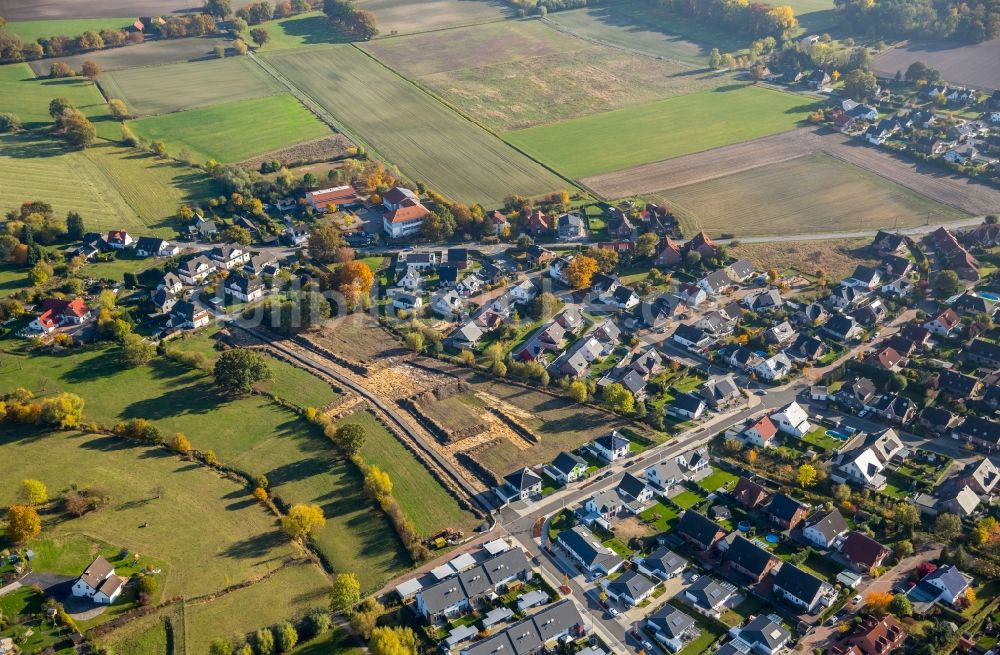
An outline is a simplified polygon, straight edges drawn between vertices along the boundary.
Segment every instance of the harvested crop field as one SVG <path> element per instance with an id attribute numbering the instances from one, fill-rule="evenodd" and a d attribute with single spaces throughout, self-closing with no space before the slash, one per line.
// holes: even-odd
<path id="1" fill-rule="evenodd" d="M 152 70 L 145 68 L 124 69 L 101 75 L 100 82 L 106 97 L 123 99 L 133 115 L 139 116 L 160 114 L 227 102 L 250 99 L 282 92 L 286 89 L 276 80 L 246 57 L 229 58 L 165 65 Z"/>
<path id="2" fill-rule="evenodd" d="M 572 34 L 624 48 L 663 57 L 705 68 L 711 48 L 717 47 L 723 52 L 736 52 L 746 47 L 746 43 L 737 38 L 707 29 L 698 24 L 680 17 L 665 14 L 657 15 L 647 7 L 633 0 L 624 0 L 619 2 L 596 5 L 573 11 L 550 12 L 545 20 Z"/>
<path id="3" fill-rule="evenodd" d="M 285 146 L 329 136 L 331 130 L 289 94 L 281 94 L 145 118 L 128 122 L 135 134 L 150 141 L 165 140 L 169 154 L 176 155 L 182 147 L 187 147 L 196 161 L 216 160 L 224 163 L 242 161 L 259 154 L 273 151 Z"/>
<path id="4" fill-rule="evenodd" d="M 464 113 L 500 131 L 525 128 L 679 95 L 713 89 L 733 80 L 728 75 L 692 70 L 686 65 L 632 54 L 613 47 L 596 45 L 561 33 L 537 21 L 492 24 L 372 42 L 364 46 L 391 67 L 425 85 Z"/>
<path id="5" fill-rule="evenodd" d="M 311 141 L 306 142 L 260 155 L 241 162 L 244 165 L 254 169 L 259 168 L 263 162 L 277 160 L 286 165 L 293 165 L 299 162 L 320 162 L 333 160 L 347 155 L 355 146 L 347 137 L 341 134 L 334 135 Z"/>
<path id="6" fill-rule="evenodd" d="M 37 60 L 30 63 L 32 70 L 39 76 L 48 75 L 52 63 L 63 62 L 78 71 L 84 61 L 94 61 L 105 71 L 136 67 L 142 67 L 215 58 L 214 49 L 215 45 L 231 46 L 231 41 L 220 37 L 198 37 L 190 38 L 149 41 L 141 44 L 109 49 L 64 57 Z M 147 71 L 148 74 L 155 75 L 155 71 Z"/>
<path id="7" fill-rule="evenodd" d="M 897 70 L 905 71 L 914 62 L 921 61 L 940 71 L 942 78 L 953 84 L 965 85 L 982 90 L 987 89 L 991 90 L 1000 89 L 1000 37 L 977 44 L 961 45 L 945 42 L 914 42 L 887 50 L 876 57 L 874 61 L 874 70 L 889 77 L 894 76 Z"/>
<path id="8" fill-rule="evenodd" d="M 602 197 L 616 198 L 653 193 L 717 178 L 766 165 L 772 165 L 809 154 L 825 153 L 901 185 L 937 202 L 973 215 L 993 213 L 1000 204 L 1000 191 L 962 176 L 949 173 L 934 165 L 916 162 L 870 146 L 844 135 L 824 129 L 805 128 L 743 143 L 581 179 L 586 186 Z"/>
<path id="9" fill-rule="evenodd" d="M 895 183 L 825 154 L 814 154 L 661 192 L 651 197 L 670 209 L 679 219 L 682 233 L 689 236 L 703 229 L 710 235 L 726 233 L 739 237 L 856 231 L 886 227 L 909 227 L 926 223 L 940 223 L 966 218 L 966 214 L 928 199 Z"/>
<path id="10" fill-rule="evenodd" d="M 467 203 L 478 202 L 488 206 L 498 205 L 515 189 L 529 197 L 566 187 L 566 182 L 491 134 L 456 113 L 355 47 L 341 45 L 283 52 L 265 57 L 278 71 L 334 117 L 352 140 L 364 142 L 379 154 L 400 167 L 403 173 L 421 180 L 447 197 Z"/>
<path id="11" fill-rule="evenodd" d="M 569 177 L 578 178 L 707 150 L 793 129 L 815 106 L 806 97 L 746 84 L 733 84 L 713 90 L 690 94 L 561 122 L 508 133 L 506 139 Z"/>
<path id="12" fill-rule="evenodd" d="M 839 280 L 851 274 L 858 265 L 878 266 L 879 258 L 870 247 L 871 238 L 854 239 L 813 240 L 809 241 L 786 241 L 762 243 L 744 243 L 730 248 L 730 252 L 734 257 L 751 259 L 758 268 L 765 270 L 774 268 L 780 271 L 791 268 L 810 274 L 821 268 L 830 280 Z"/>
<path id="13" fill-rule="evenodd" d="M 99 2 L 82 3 L 78 0 L 0 0 L 0 14 L 10 21 L 53 19 L 72 19 L 88 17 L 117 17 L 131 14 L 152 15 L 168 14 L 185 10 L 200 9 L 201 3 L 196 0 L 103 0 Z"/>
<path id="14" fill-rule="evenodd" d="M 511 8 L 499 0 L 362 0 L 358 4 L 359 8 L 371 11 L 375 16 L 381 35 L 406 34 L 497 21 L 514 15 Z"/>

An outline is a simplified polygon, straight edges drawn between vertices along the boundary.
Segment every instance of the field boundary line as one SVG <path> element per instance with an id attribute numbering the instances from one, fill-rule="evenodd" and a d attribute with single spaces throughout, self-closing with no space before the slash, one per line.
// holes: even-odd
<path id="1" fill-rule="evenodd" d="M 411 85 L 461 118 L 483 131 L 497 139 L 508 147 L 524 156 L 569 184 L 572 189 L 584 190 L 576 184 L 574 179 L 566 175 L 525 151 L 518 146 L 509 142 L 499 133 L 478 121 L 450 103 L 419 82 L 406 77 L 379 59 L 373 54 L 360 47 L 352 42 L 351 46 L 406 83 Z"/>
<path id="2" fill-rule="evenodd" d="M 703 70 L 702 68 L 691 63 L 663 55 L 660 55 L 618 44 L 611 43 L 597 38 L 581 34 L 563 25 L 553 21 L 546 16 L 537 19 L 544 24 L 554 30 L 593 44 L 609 47 L 632 54 L 659 60 L 668 61 L 692 70 Z"/>
<path id="3" fill-rule="evenodd" d="M 465 23 L 413 32 L 390 34 L 376 37 L 368 42 L 389 40 L 419 35 L 480 26 L 503 22 L 516 22 L 532 20 L 528 17 L 522 18 L 511 16 L 487 20 Z M 365 9 L 363 2 L 358 8 Z"/>

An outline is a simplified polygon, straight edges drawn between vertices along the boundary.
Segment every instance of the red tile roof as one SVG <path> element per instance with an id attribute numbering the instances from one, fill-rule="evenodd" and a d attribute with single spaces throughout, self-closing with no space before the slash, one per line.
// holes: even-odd
<path id="1" fill-rule="evenodd" d="M 431 212 L 421 204 L 411 204 L 392 211 L 386 214 L 386 218 L 389 222 L 394 224 L 423 218 Z"/>
<path id="2" fill-rule="evenodd" d="M 359 202 L 359 197 L 355 189 L 350 185 L 342 186 L 312 191 L 306 193 L 306 199 L 318 206 L 324 207 L 330 204 L 338 205 L 353 204 Z"/>

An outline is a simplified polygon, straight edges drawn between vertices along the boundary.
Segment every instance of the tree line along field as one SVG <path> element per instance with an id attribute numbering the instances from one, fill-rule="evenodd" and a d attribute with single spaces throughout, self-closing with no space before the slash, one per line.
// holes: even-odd
<path id="1" fill-rule="evenodd" d="M 710 91 L 690 94 L 561 122 L 510 132 L 504 138 L 569 177 L 576 178 L 612 171 L 710 149 L 792 129 L 819 105 L 801 96 L 752 85 L 733 84 Z"/>
<path id="2" fill-rule="evenodd" d="M 453 27 L 494 22 L 510 17 L 515 13 L 503 0 L 477 0 L 473 2 L 466 0 L 359 0 L 358 7 L 370 11 L 375 15 L 378 27 L 382 35 L 405 34 L 437 30 Z"/>
<path id="3" fill-rule="evenodd" d="M 630 53 L 618 48 L 599 45 L 560 32 L 535 19 L 498 23 L 373 41 L 362 46 L 392 68 L 426 86 L 464 113 L 499 131 L 525 128 L 683 94 L 716 88 L 733 80 L 730 75 L 691 70 L 688 65 Z"/>
<path id="4" fill-rule="evenodd" d="M 127 123 L 135 134 L 150 141 L 161 140 L 165 142 L 169 153 L 176 156 L 182 148 L 186 148 L 197 161 L 215 160 L 225 163 L 242 161 L 260 153 L 273 151 L 286 146 L 331 135 L 331 130 L 288 93 L 247 100 L 242 100 L 133 120 Z"/>
<path id="5" fill-rule="evenodd" d="M 565 181 L 444 105 L 352 45 L 336 45 L 263 55 L 267 62 L 343 125 L 348 136 L 358 138 L 408 175 L 422 181 L 445 196 L 461 202 L 479 202 L 489 206 L 498 205 L 512 192 L 533 196 L 566 187 Z"/>
<path id="6" fill-rule="evenodd" d="M 818 153 L 652 194 L 652 200 L 670 208 L 680 221 L 682 233 L 689 236 L 703 229 L 712 236 L 726 233 L 741 237 L 820 233 L 825 232 L 873 230 L 884 227 L 909 227 L 930 222 L 944 222 L 966 218 L 968 214 L 931 200 L 893 182 L 826 154 Z"/>
<path id="7" fill-rule="evenodd" d="M 63 355 L 3 356 L 0 368 L 0 394 L 24 386 L 40 396 L 66 390 L 84 397 L 86 419 L 109 424 L 132 417 L 150 419 L 163 433 L 185 432 L 195 450 L 215 450 L 220 462 L 255 476 L 263 473 L 270 479 L 272 491 L 286 503 L 316 503 L 322 506 L 328 522 L 313 535 L 316 547 L 336 571 L 355 571 L 366 589 L 373 589 L 411 566 L 411 561 L 384 514 L 362 494 L 362 476 L 335 451 L 332 442 L 292 412 L 260 396 L 232 398 L 217 393 L 209 376 L 199 371 L 190 370 L 164 358 L 157 358 L 144 368 L 122 369 L 113 347 Z M 294 388 L 275 388 L 278 395 L 294 397 Z M 247 542 L 248 550 L 257 547 Z"/>
<path id="8" fill-rule="evenodd" d="M 107 98 L 118 98 L 124 100 L 133 116 L 153 115 L 191 109 L 222 103 L 257 98 L 282 92 L 285 88 L 246 56 L 195 62 L 162 65 L 155 68 L 130 68 L 105 73 L 100 77 L 99 82 Z"/>
<path id="9" fill-rule="evenodd" d="M 119 30 L 131 25 L 137 17 L 126 17 L 88 18 L 12 21 L 7 23 L 4 29 L 18 36 L 26 43 L 31 43 L 42 37 L 50 37 L 60 35 L 74 37 L 86 31 L 99 32 L 104 29 Z M 0 11 L 0 15 L 6 15 Z"/>
<path id="10" fill-rule="evenodd" d="M 228 49 L 233 43 L 224 37 L 197 37 L 149 41 L 139 44 L 55 58 L 40 59 L 30 62 L 31 69 L 40 77 L 48 75 L 51 65 L 58 62 L 66 63 L 74 70 L 79 71 L 84 61 L 94 61 L 105 71 L 215 58 L 214 49 L 218 44 Z M 156 75 L 152 70 L 150 74 Z"/>

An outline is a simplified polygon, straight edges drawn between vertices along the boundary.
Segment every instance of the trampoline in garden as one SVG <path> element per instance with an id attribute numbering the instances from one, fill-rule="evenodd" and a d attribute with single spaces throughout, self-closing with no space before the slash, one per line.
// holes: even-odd
<path id="1" fill-rule="evenodd" d="M 740 521 L 737 526 L 739 531 L 746 532 L 750 531 L 751 525 L 749 521 Z"/>
<path id="2" fill-rule="evenodd" d="M 779 541 L 779 536 L 775 534 L 768 534 L 765 538 L 768 543 L 773 544 L 777 544 Z"/>

